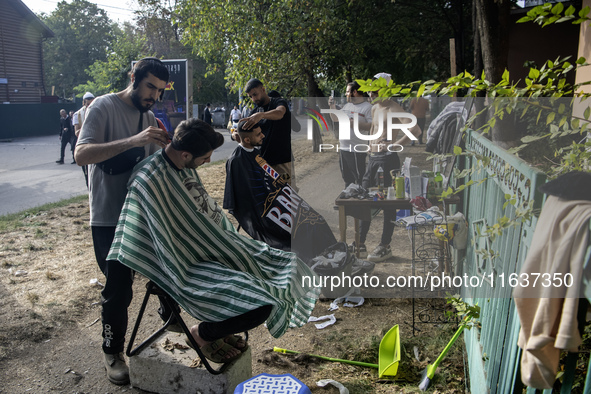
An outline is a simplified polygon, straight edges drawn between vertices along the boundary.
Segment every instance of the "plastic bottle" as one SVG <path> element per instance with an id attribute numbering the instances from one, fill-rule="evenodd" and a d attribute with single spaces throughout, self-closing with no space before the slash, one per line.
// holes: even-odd
<path id="1" fill-rule="evenodd" d="M 384 188 L 384 172 L 382 167 L 380 165 L 377 171 L 377 175 L 378 189 L 380 192 L 383 192 Z"/>
<path id="2" fill-rule="evenodd" d="M 396 177 L 395 184 L 396 188 L 395 189 L 395 194 L 397 199 L 403 199 L 405 196 L 405 184 L 403 175 L 398 177 Z"/>
<path id="3" fill-rule="evenodd" d="M 422 176 L 427 178 L 427 187 L 426 194 L 428 199 L 430 199 L 434 198 L 436 194 L 436 189 L 435 176 L 434 172 L 430 171 L 422 171 Z"/>

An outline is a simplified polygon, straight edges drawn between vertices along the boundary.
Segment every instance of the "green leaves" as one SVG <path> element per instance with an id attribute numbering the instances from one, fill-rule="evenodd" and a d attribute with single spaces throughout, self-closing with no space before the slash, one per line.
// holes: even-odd
<path id="1" fill-rule="evenodd" d="M 540 71 L 534 68 L 531 68 L 529 74 L 529 78 L 533 80 L 534 80 L 538 79 L 540 75 Z"/>
<path id="2" fill-rule="evenodd" d="M 543 27 L 555 23 L 561 23 L 569 21 L 574 24 L 579 24 L 590 19 L 588 16 L 590 10 L 589 7 L 585 7 L 578 12 L 579 19 L 575 19 L 575 15 L 576 9 L 571 4 L 565 11 L 563 2 L 559 2 L 552 5 L 550 2 L 543 5 L 537 6 L 528 11 L 527 15 L 519 19 L 516 23 L 535 22 Z"/>
<path id="3" fill-rule="evenodd" d="M 425 90 L 425 85 L 423 84 L 421 84 L 417 92 L 417 97 L 421 97 L 423 94 Z"/>
<path id="4" fill-rule="evenodd" d="M 74 86 L 87 82 L 86 69 L 97 60 L 104 61 L 108 54 L 113 48 L 115 34 L 118 30 L 117 26 L 108 18 L 105 11 L 96 5 L 85 0 L 73 0 L 70 4 L 64 1 L 57 4 L 57 8 L 50 15 L 42 17 L 43 21 L 56 35 L 43 43 L 43 53 L 45 68 L 46 86 L 56 86 L 58 94 L 65 94 L 67 98 L 72 98 Z"/>

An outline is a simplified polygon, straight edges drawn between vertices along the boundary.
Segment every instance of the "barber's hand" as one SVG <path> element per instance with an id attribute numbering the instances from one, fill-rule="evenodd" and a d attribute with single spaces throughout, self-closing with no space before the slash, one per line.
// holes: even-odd
<path id="1" fill-rule="evenodd" d="M 263 112 L 258 112 L 246 118 L 240 119 L 239 122 L 244 121 L 245 121 L 245 123 L 242 127 L 243 129 L 248 130 L 255 126 L 259 121 L 263 119 Z"/>
<path id="2" fill-rule="evenodd" d="M 135 136 L 130 138 L 134 140 L 134 145 L 139 146 L 144 146 L 149 144 L 154 143 L 158 145 L 163 148 L 170 142 L 169 138 L 168 133 L 161 129 L 153 126 L 150 126 Z"/>

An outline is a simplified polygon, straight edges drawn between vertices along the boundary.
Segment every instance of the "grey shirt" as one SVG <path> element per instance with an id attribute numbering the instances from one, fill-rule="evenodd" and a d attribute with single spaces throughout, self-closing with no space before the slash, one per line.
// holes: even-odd
<path id="1" fill-rule="evenodd" d="M 129 106 L 115 94 L 109 94 L 96 98 L 88 108 L 78 140 L 76 145 L 81 145 L 89 143 L 104 143 L 130 137 L 138 133 L 138 125 L 141 114 L 142 117 L 142 130 L 150 126 L 158 126 L 153 113 L 149 111 L 142 114 L 134 107 Z M 89 167 L 89 179 L 90 225 L 100 227 L 112 227 L 116 226 L 127 192 L 127 183 L 132 173 L 133 169 L 117 175 L 108 175 L 94 164 Z M 158 145 L 150 144 L 145 147 L 145 157 L 160 149 Z"/>

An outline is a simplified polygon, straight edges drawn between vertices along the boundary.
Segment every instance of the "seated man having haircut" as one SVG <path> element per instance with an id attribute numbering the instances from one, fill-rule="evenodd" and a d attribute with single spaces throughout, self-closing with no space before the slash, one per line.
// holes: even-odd
<path id="1" fill-rule="evenodd" d="M 302 200 L 283 177 L 276 171 L 261 157 L 259 148 L 265 137 L 259 124 L 249 129 L 243 128 L 246 122 L 242 120 L 237 127 L 240 143 L 226 163 L 226 182 L 223 207 L 235 216 L 241 226 L 251 237 L 265 242 L 275 248 L 295 252 L 302 260 L 307 261 L 321 253 L 329 246 L 338 243 L 323 217 Z"/>
<path id="2" fill-rule="evenodd" d="M 238 234 L 215 200 L 208 195 L 196 170 L 200 165 L 209 162 L 212 152 L 224 143 L 223 136 L 201 120 L 191 119 L 180 123 L 170 144 L 138 165 L 139 170 L 132 177 L 109 257 L 120 262 L 147 277 L 169 295 L 191 315 L 203 322 L 191 328 L 191 333 L 206 357 L 215 362 L 228 362 L 238 357 L 246 348 L 246 342 L 233 334 L 251 329 L 265 322 L 271 335 L 279 338 L 291 326 L 304 326 L 313 309 L 320 290 L 302 285 L 302 276 L 313 278 L 314 274 L 295 254 L 271 248 L 266 244 Z"/>
<path id="3" fill-rule="evenodd" d="M 325 219 L 294 191 L 284 178 L 279 175 L 260 155 L 259 147 L 265 137 L 259 125 L 245 130 L 244 121 L 239 123 L 237 131 L 240 143 L 226 163 L 226 182 L 223 207 L 235 216 L 242 228 L 253 238 L 264 242 L 275 248 L 294 252 L 306 263 L 315 267 L 316 273 L 320 274 L 314 258 L 328 250 L 338 248 L 337 241 Z M 352 259 L 352 275 L 370 272 L 373 268 L 373 264 Z"/>

